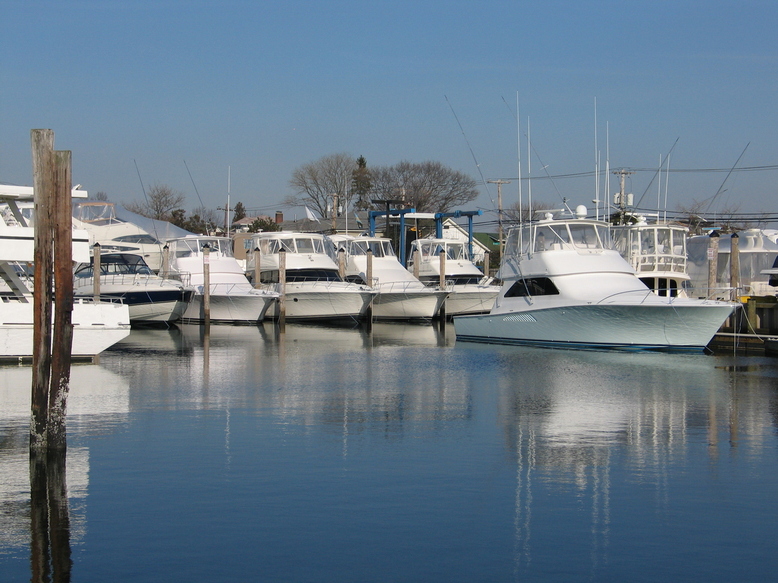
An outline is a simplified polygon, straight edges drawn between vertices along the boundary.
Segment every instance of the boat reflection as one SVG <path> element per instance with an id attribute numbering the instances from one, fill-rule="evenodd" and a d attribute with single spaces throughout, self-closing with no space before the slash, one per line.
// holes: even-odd
<path id="1" fill-rule="evenodd" d="M 514 559 L 517 570 L 533 561 L 533 546 L 542 547 L 540 540 L 533 543 L 532 518 L 537 511 L 533 492 L 570 489 L 589 512 L 592 570 L 607 562 L 612 515 L 611 492 L 611 468 L 615 456 L 628 458 L 636 488 L 653 489 L 657 512 L 669 512 L 671 468 L 688 458 L 690 435 L 707 435 L 709 459 L 717 461 L 724 447 L 732 451 L 746 447 L 749 455 L 758 455 L 769 432 L 777 426 L 775 413 L 778 396 L 765 388 L 764 376 L 778 377 L 778 366 L 766 359 L 751 367 L 751 374 L 734 374 L 725 367 L 713 367 L 710 359 L 687 356 L 637 354 L 627 356 L 604 353 L 570 353 L 537 349 L 523 352 L 520 358 L 504 350 L 506 370 L 501 377 L 499 414 L 506 445 L 516 463 L 516 484 L 514 508 Z"/>
<path id="2" fill-rule="evenodd" d="M 29 457 L 29 434 L 31 367 L 0 367 L 0 498 L 0 513 L 3 517 L 3 526 L 0 530 L 0 554 L 16 553 L 25 547 L 31 547 L 32 581 L 69 581 L 71 564 L 70 558 L 71 546 L 82 544 L 86 531 L 86 501 L 89 482 L 90 462 L 89 449 L 70 445 L 65 455 L 47 454 Z M 68 398 L 68 429 L 82 435 L 99 434 L 111 431 L 119 424 L 126 423 L 129 410 L 129 384 L 124 378 L 97 365 L 78 365 L 71 368 L 70 394 Z"/>

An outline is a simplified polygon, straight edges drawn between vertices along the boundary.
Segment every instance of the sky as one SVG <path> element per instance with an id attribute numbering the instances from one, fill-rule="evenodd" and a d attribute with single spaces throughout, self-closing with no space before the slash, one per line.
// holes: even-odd
<path id="1" fill-rule="evenodd" d="M 521 167 L 521 195 L 551 204 L 589 205 L 598 197 L 594 169 L 635 168 L 626 185 L 642 208 L 674 209 L 704 201 L 710 212 L 776 212 L 778 184 L 778 41 L 778 4 L 773 0 L 534 1 L 168 0 L 0 0 L 0 183 L 31 185 L 30 129 L 47 127 L 55 131 L 55 148 L 73 152 L 73 180 L 91 193 L 104 192 L 115 202 L 143 201 L 144 188 L 164 184 L 186 195 L 185 209 L 224 207 L 228 198 L 262 214 L 304 215 L 304 209 L 284 206 L 292 172 L 302 165 L 341 152 L 365 157 L 369 166 L 435 160 L 475 178 L 480 196 L 463 210 L 483 209 L 486 221 L 497 208 L 497 188 L 490 180 L 511 180 L 502 187 L 503 207 L 517 202 Z M 656 177 L 661 160 L 672 172 Z M 613 193 L 619 186 L 614 176 L 607 187 Z"/>

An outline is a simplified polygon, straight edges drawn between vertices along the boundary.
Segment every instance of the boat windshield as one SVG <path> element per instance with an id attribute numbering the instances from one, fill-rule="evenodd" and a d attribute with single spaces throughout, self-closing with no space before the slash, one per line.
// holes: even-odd
<path id="1" fill-rule="evenodd" d="M 603 249 L 603 243 L 600 239 L 596 225 L 584 223 L 583 224 L 573 223 L 569 223 L 571 238 L 576 248 L 581 249 Z"/>
<path id="2" fill-rule="evenodd" d="M 366 255 L 368 250 L 372 252 L 374 257 L 394 256 L 395 255 L 390 241 L 374 240 L 355 240 L 350 242 L 349 251 L 350 254 L 355 256 Z"/>
<path id="3" fill-rule="evenodd" d="M 152 271 L 141 257 L 136 255 L 110 254 L 101 256 L 100 275 L 114 275 L 118 274 L 125 275 L 153 275 Z M 93 277 L 94 257 L 92 257 L 89 264 L 84 263 L 77 268 L 75 274 L 76 278 L 88 278 Z"/>
<path id="4" fill-rule="evenodd" d="M 506 253 L 519 253 L 525 255 L 531 252 L 540 252 L 576 248 L 574 249 L 598 250 L 610 247 L 610 237 L 606 226 L 575 221 L 567 222 L 548 222 L 526 226 L 521 229 L 514 229 L 509 232 L 506 244 Z"/>
<path id="5" fill-rule="evenodd" d="M 211 254 L 220 254 L 225 257 L 233 257 L 231 242 L 225 239 L 213 238 L 188 238 L 186 239 L 178 239 L 173 242 L 173 250 L 176 257 L 182 257 L 197 256 L 201 254 L 203 248 L 207 243 Z"/>
<path id="6" fill-rule="evenodd" d="M 315 253 L 324 254 L 323 240 L 316 238 L 296 238 L 296 249 L 298 253 L 305 254 Z"/>

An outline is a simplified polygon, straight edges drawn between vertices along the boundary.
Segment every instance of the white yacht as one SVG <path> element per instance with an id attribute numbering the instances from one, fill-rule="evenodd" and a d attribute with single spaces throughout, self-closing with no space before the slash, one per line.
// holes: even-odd
<path id="1" fill-rule="evenodd" d="M 162 269 L 163 275 L 181 279 L 193 293 L 190 301 L 181 319 L 184 323 L 202 323 L 205 319 L 204 305 L 205 261 L 209 264 L 210 321 L 214 323 L 255 324 L 263 319 L 267 310 L 278 297 L 278 293 L 253 288 L 233 254 L 232 242 L 229 238 L 193 235 L 168 241 L 170 263 L 168 276 L 164 265 Z M 207 244 L 208 254 L 204 254 L 204 248 Z"/>
<path id="2" fill-rule="evenodd" d="M 732 303 L 656 295 L 642 282 L 627 262 L 611 247 L 608 223 L 586 219 L 586 208 L 580 205 L 576 210 L 576 218 L 555 220 L 551 212 L 542 220 L 509 230 L 503 261 L 498 276 L 505 282 L 490 314 L 454 317 L 457 339 L 462 340 L 514 344 L 530 344 L 560 347 L 701 351 L 735 308 Z"/>
<path id="3" fill-rule="evenodd" d="M 110 299 L 126 304 L 129 308 L 130 322 L 134 324 L 175 322 L 181 318 L 191 298 L 193 291 L 185 289 L 181 281 L 156 276 L 140 255 L 124 253 L 109 253 L 100 255 L 99 294 L 101 299 Z M 94 257 L 90 257 L 90 262 L 78 265 L 74 274 L 74 295 L 78 298 L 93 298 L 95 290 L 94 267 Z"/>
<path id="4" fill-rule="evenodd" d="M 441 289 L 426 286 L 409 272 L 398 260 L 388 238 L 366 236 L 354 237 L 346 235 L 333 235 L 328 238 L 334 244 L 336 254 L 343 247 L 345 255 L 347 279 L 372 286 L 378 293 L 373 303 L 373 317 L 377 319 L 430 319 L 436 317 L 449 292 Z M 367 252 L 372 251 L 372 281 L 368 281 L 367 268 Z"/>
<path id="5" fill-rule="evenodd" d="M 31 265 L 34 259 L 34 217 L 26 216 L 19 210 L 18 201 L 33 201 L 33 187 L 0 185 L 0 202 L 2 206 L 0 222 L 0 359 L 24 359 L 33 355 L 33 291 Z M 95 302 L 77 298 L 74 302 L 72 317 L 73 326 L 72 355 L 78 358 L 91 358 L 128 335 L 130 331 L 129 311 L 126 305 L 113 302 Z M 73 261 L 89 261 L 88 233 L 80 230 L 73 230 Z"/>
<path id="6" fill-rule="evenodd" d="M 649 289 L 662 296 L 686 296 L 690 278 L 687 269 L 687 255 L 686 242 L 688 235 L 688 228 L 682 225 L 663 222 L 649 222 L 643 217 L 638 217 L 635 224 L 612 226 L 612 235 L 615 248 L 636 272 L 638 276 Z"/>
<path id="7" fill-rule="evenodd" d="M 407 269 L 418 276 L 419 280 L 426 285 L 432 287 L 440 285 L 441 265 L 440 253 L 443 252 L 443 266 L 445 281 L 450 292 L 445 302 L 445 312 L 448 316 L 490 312 L 500 288 L 495 282 L 494 278 L 486 277 L 476 265 L 471 261 L 466 244 L 462 241 L 440 238 L 415 239 L 411 244 L 411 251 Z"/>
<path id="8" fill-rule="evenodd" d="M 259 283 L 263 288 L 278 291 L 279 275 L 279 250 L 285 250 L 285 303 L 286 319 L 321 319 L 362 318 L 377 292 L 367 286 L 345 281 L 341 278 L 338 266 L 326 252 L 324 235 L 283 231 L 258 233 L 244 242 L 247 248 L 247 274 L 253 278 L 256 272 L 255 255 L 251 250 L 259 248 Z M 270 317 L 278 317 L 277 305 L 267 312 Z"/>

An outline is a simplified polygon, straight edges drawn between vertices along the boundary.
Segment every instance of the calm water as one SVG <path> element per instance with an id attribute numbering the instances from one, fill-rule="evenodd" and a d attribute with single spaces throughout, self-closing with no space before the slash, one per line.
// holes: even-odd
<path id="1" fill-rule="evenodd" d="M 451 325 L 442 333 L 432 326 L 383 325 L 369 334 L 362 330 L 290 325 L 282 338 L 271 328 L 214 328 L 206 339 L 197 327 L 166 330 L 139 330 L 93 365 L 75 367 L 69 404 L 65 551 L 53 547 L 53 556 L 71 555 L 71 581 L 582 581 L 773 581 L 778 563 L 778 359 L 757 357 L 580 352 L 455 343 Z M 0 581 L 30 581 L 32 552 L 43 536 L 30 525 L 40 516 L 31 500 L 27 452 L 29 368 L 0 368 Z M 62 545 L 63 531 L 50 542 Z"/>

